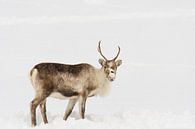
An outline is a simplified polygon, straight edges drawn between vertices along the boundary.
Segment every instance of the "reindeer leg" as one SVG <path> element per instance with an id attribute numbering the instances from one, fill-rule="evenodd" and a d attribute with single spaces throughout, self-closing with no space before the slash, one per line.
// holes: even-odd
<path id="1" fill-rule="evenodd" d="M 46 112 L 46 99 L 40 103 L 40 108 L 42 117 L 45 124 L 48 123 Z"/>
<path id="2" fill-rule="evenodd" d="M 78 99 L 76 98 L 74 99 L 70 99 L 67 107 L 66 110 L 65 114 L 63 119 L 66 120 L 67 120 L 68 117 L 71 113 Z"/>
<path id="3" fill-rule="evenodd" d="M 85 117 L 85 109 L 87 97 L 87 95 L 83 95 L 79 97 L 79 110 L 81 118 L 84 119 Z"/>
<path id="4" fill-rule="evenodd" d="M 37 106 L 47 97 L 40 96 L 39 94 L 39 96 L 37 95 L 31 102 L 31 107 L 30 105 L 31 113 L 31 121 L 32 127 L 36 126 L 36 110 Z"/>

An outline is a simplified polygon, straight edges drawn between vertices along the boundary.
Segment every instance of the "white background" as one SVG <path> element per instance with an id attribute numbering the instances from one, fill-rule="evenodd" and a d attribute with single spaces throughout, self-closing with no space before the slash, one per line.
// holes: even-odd
<path id="1" fill-rule="evenodd" d="M 119 58 L 123 60 L 122 66 L 118 69 L 116 81 L 113 84 L 111 92 L 109 96 L 105 98 L 96 97 L 88 100 L 88 113 L 107 112 L 126 110 L 141 110 L 143 109 L 178 112 L 188 111 L 195 114 L 195 62 L 194 58 L 195 52 L 195 1 L 191 0 L 165 0 L 161 1 L 153 0 L 140 0 L 132 1 L 122 0 L 118 1 L 108 0 L 80 0 L 76 1 L 52 0 L 0 0 L 0 83 L 1 81 L 0 90 L 1 114 L 5 114 L 14 113 L 20 110 L 28 111 L 30 102 L 33 98 L 34 92 L 29 80 L 28 75 L 31 68 L 36 64 L 42 62 L 55 62 L 71 64 L 83 62 L 89 63 L 100 69 L 97 59 L 101 58 L 97 51 L 98 40 L 102 40 L 102 49 L 105 55 L 109 58 L 113 58 L 116 54 L 118 44 L 121 48 L 121 53 Z M 67 101 L 61 101 L 54 99 L 49 99 L 48 104 L 49 111 L 54 112 L 54 110 L 63 114 Z"/>

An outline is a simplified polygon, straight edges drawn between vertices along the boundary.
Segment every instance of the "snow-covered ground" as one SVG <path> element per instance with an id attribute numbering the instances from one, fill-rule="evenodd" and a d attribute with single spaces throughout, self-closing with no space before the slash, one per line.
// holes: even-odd
<path id="1" fill-rule="evenodd" d="M 48 99 L 47 105 L 48 107 L 49 125 L 43 125 L 38 109 L 38 126 L 35 128 L 62 128 L 77 129 L 87 128 L 132 129 L 195 129 L 195 115 L 195 62 L 194 58 L 195 52 L 195 1 L 191 0 L 146 0 L 148 1 L 140 0 L 133 1 L 121 0 L 81 0 L 75 1 L 53 0 L 0 0 L 0 80 L 1 84 L 0 89 L 0 127 L 3 129 L 17 129 L 30 128 L 29 104 L 35 94 L 28 78 L 29 70 L 36 64 L 40 62 L 51 62 L 72 63 L 87 62 L 99 68 L 98 60 L 100 56 L 97 51 L 98 40 L 102 40 L 102 47 L 103 51 L 108 58 L 115 56 L 119 44 L 121 48 L 121 53 L 120 57 L 123 61 L 122 66 L 118 69 L 116 81 L 113 84 L 110 94 L 104 98 L 96 97 L 88 99 L 86 113 L 87 117 L 84 121 L 78 118 L 78 107 L 75 108 L 73 113 L 66 123 L 62 119 L 67 101 L 52 99 Z"/>
<path id="2" fill-rule="evenodd" d="M 149 111 L 135 112 L 127 111 L 129 112 L 119 112 L 117 113 L 100 115 L 96 114 L 88 114 L 84 120 L 83 119 L 79 119 L 78 113 L 74 111 L 66 123 L 62 118 L 62 114 L 54 114 L 56 115 L 49 114 L 48 116 L 50 124 L 46 124 L 46 125 L 40 122 L 41 121 L 41 117 L 39 114 L 38 119 L 38 126 L 34 129 L 51 129 L 55 128 L 62 129 L 92 129 L 90 128 L 99 129 L 193 129 L 195 128 L 195 124 L 194 117 L 189 114 L 189 112 L 185 112 L 181 114 L 177 114 L 177 115 L 170 112 L 165 113 L 161 113 L 153 111 Z M 30 123 L 30 118 L 29 113 L 19 112 L 9 117 L 5 117 L 2 119 L 0 119 L 0 122 L 2 129 L 29 129 Z"/>

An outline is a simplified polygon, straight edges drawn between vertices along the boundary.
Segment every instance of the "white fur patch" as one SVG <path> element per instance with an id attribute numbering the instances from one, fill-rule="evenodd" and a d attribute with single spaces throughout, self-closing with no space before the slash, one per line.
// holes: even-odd
<path id="1" fill-rule="evenodd" d="M 98 90 L 98 94 L 103 97 L 108 95 L 110 91 L 111 87 L 110 82 L 106 80 L 105 79 L 104 85 L 99 88 Z"/>
<path id="2" fill-rule="evenodd" d="M 37 69 L 33 69 L 32 74 L 30 77 L 31 82 L 33 87 L 34 87 L 35 90 L 36 88 L 36 80 L 38 72 L 38 70 Z"/>
<path id="3" fill-rule="evenodd" d="M 110 72 L 109 77 L 114 78 L 115 78 L 115 73 L 111 73 Z"/>

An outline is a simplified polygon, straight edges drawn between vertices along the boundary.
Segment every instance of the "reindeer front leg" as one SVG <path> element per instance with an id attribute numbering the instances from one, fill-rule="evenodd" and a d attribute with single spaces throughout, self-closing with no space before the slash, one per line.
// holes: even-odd
<path id="1" fill-rule="evenodd" d="M 85 109 L 87 97 L 87 94 L 83 94 L 85 95 L 81 95 L 79 98 L 79 110 L 81 118 L 84 119 L 85 117 Z"/>
<path id="2" fill-rule="evenodd" d="M 77 98 L 75 99 L 70 99 L 67 107 L 66 110 L 65 114 L 63 119 L 66 120 L 67 120 L 68 117 L 71 113 L 78 99 Z"/>

